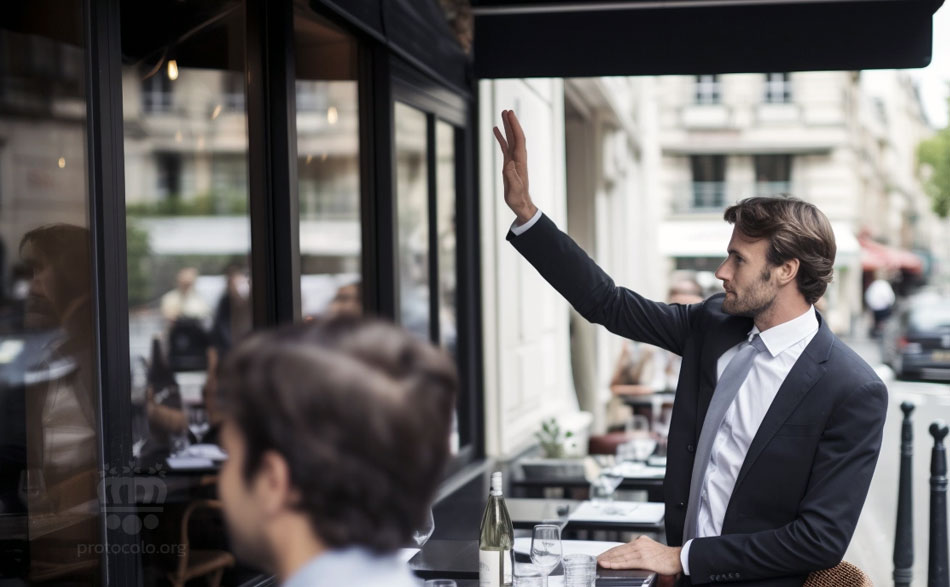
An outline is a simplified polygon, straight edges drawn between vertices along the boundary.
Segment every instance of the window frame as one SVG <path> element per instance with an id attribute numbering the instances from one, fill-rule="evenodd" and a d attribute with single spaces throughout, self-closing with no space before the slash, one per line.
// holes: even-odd
<path id="1" fill-rule="evenodd" d="M 788 72 L 765 72 L 763 99 L 765 103 L 772 104 L 785 104 L 792 103 L 793 99 L 792 83 L 790 73 Z"/>
<path id="2" fill-rule="evenodd" d="M 424 112 L 426 116 L 429 215 L 429 244 L 430 340 L 437 344 L 440 339 L 439 305 L 430 301 L 439 299 L 437 224 L 436 137 L 436 122 L 446 122 L 454 128 L 454 139 L 456 214 L 456 260 L 457 362 L 460 381 L 458 403 L 459 449 L 446 471 L 450 476 L 483 455 L 481 424 L 483 420 L 482 407 L 480 285 L 478 247 L 478 226 L 473 138 L 475 123 L 474 95 L 457 93 L 453 89 L 437 83 L 397 56 L 390 56 L 392 94 L 389 107 L 391 116 L 397 101 Z M 392 224 L 392 247 L 397 248 L 396 225 Z M 397 301 L 397 283 L 394 276 L 391 291 Z M 390 126 L 394 143 L 395 126 L 393 117 Z M 393 183 L 392 206 L 395 211 L 395 187 Z M 391 174 L 395 178 L 395 159 L 391 163 Z"/>
<path id="3" fill-rule="evenodd" d="M 704 74 L 694 76 L 694 103 L 700 105 L 712 105 L 721 104 L 722 98 L 722 83 L 721 76 L 717 74 Z"/>

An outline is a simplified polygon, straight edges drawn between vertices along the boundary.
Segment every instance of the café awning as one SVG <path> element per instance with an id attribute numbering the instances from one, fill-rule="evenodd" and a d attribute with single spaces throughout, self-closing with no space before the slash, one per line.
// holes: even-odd
<path id="1" fill-rule="evenodd" d="M 576 0 L 471 0 L 475 18 L 474 65 L 477 78 L 560 77 L 802 71 L 809 70 L 852 70 L 882 68 L 920 68 L 930 63 L 932 46 L 932 15 L 944 0 L 602 0 L 585 2 Z"/>
<path id="2" fill-rule="evenodd" d="M 858 239 L 861 249 L 862 270 L 867 271 L 875 271 L 879 270 L 894 271 L 902 270 L 917 274 L 923 273 L 924 263 L 921 257 L 910 251 L 892 247 L 876 242 L 867 235 L 861 235 Z"/>

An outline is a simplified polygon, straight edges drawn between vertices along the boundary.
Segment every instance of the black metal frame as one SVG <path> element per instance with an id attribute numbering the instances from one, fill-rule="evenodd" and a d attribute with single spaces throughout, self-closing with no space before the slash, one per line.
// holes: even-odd
<path id="1" fill-rule="evenodd" d="M 126 262 L 126 216 L 125 207 L 120 29 L 118 0 L 85 0 L 84 5 L 84 34 L 87 46 L 85 68 L 87 87 L 87 165 L 90 233 L 93 239 L 92 247 L 93 293 L 96 340 L 98 344 L 98 423 L 100 451 L 98 464 L 101 472 L 120 471 L 129 466 L 132 454 L 129 346 L 129 335 Z M 108 513 L 114 507 L 126 509 L 131 504 L 113 503 L 112 491 L 102 492 L 106 502 L 101 504 L 100 529 L 103 548 L 101 574 L 104 585 L 127 585 L 140 583 L 140 566 L 138 556 L 129 548 L 125 554 L 109 555 L 114 546 L 119 550 L 136 542 L 136 537 L 118 529 L 109 529 L 105 522 Z"/>
<path id="2" fill-rule="evenodd" d="M 255 327 L 263 327 L 292 322 L 300 315 L 300 269 L 296 123 L 293 0 L 245 0 L 246 58 L 249 202 L 251 237 L 252 302 Z"/>

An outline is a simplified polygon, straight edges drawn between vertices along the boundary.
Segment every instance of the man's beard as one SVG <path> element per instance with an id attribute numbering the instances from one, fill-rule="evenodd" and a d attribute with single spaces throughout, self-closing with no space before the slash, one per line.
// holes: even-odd
<path id="1" fill-rule="evenodd" d="M 774 289 L 770 287 L 771 283 L 771 271 L 765 270 L 762 274 L 760 280 L 741 298 L 734 292 L 731 300 L 727 293 L 722 305 L 723 311 L 731 315 L 754 318 L 769 309 L 775 301 L 775 294 Z"/>

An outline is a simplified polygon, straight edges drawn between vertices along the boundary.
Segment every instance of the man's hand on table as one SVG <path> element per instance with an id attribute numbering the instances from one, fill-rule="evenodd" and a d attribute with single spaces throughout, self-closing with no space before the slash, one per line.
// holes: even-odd
<path id="1" fill-rule="evenodd" d="M 598 558 L 599 565 L 607 569 L 635 569 L 653 571 L 660 575 L 674 576 L 680 574 L 683 570 L 680 560 L 681 547 L 669 547 L 644 536 L 640 537 L 626 544 L 615 547 L 601 554 Z"/>

